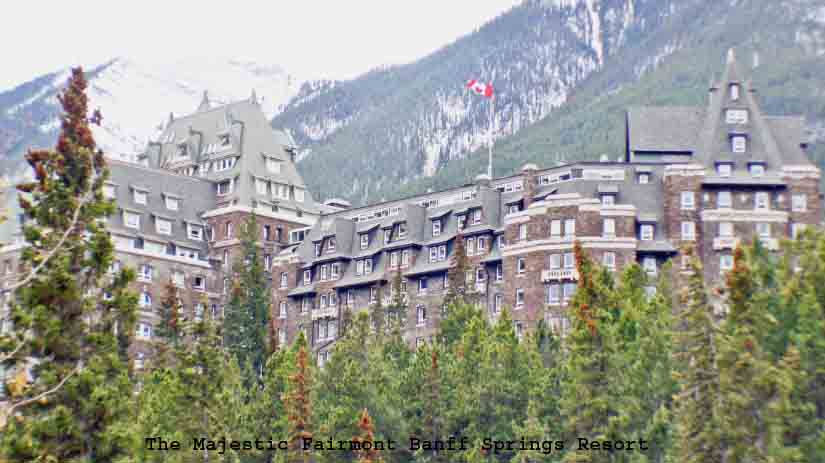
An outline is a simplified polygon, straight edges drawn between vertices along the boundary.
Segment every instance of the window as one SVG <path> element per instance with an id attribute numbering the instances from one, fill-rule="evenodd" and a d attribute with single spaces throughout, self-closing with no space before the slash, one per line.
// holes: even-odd
<path id="1" fill-rule="evenodd" d="M 330 265 L 330 279 L 332 280 L 336 280 L 339 278 L 340 272 L 340 264 L 338 263 L 334 263 Z"/>
<path id="2" fill-rule="evenodd" d="M 374 303 L 377 302 L 378 298 L 378 292 L 377 288 L 371 286 L 370 290 L 370 294 L 369 298 L 370 303 Z"/>
<path id="3" fill-rule="evenodd" d="M 328 278 L 328 266 L 325 264 L 320 266 L 320 281 L 326 281 Z"/>
<path id="4" fill-rule="evenodd" d="M 652 276 L 656 275 L 657 269 L 657 265 L 655 257 L 645 256 L 642 261 L 642 265 L 643 269 L 647 274 Z"/>
<path id="5" fill-rule="evenodd" d="M 224 278 L 223 281 L 223 293 L 225 296 L 228 292 L 229 288 L 229 278 Z"/>
<path id="6" fill-rule="evenodd" d="M 517 288 L 516 291 L 516 304 L 515 302 L 516 309 L 523 307 L 525 302 L 524 297 L 524 289 L 522 288 Z"/>
<path id="7" fill-rule="evenodd" d="M 280 276 L 280 287 L 285 289 L 288 285 L 288 273 L 286 272 L 282 272 Z"/>
<path id="8" fill-rule="evenodd" d="M 126 227 L 138 229 L 140 228 L 140 215 L 136 213 L 128 212 L 124 212 L 124 223 Z"/>
<path id="9" fill-rule="evenodd" d="M 466 226 L 467 216 L 465 215 L 458 215 L 457 218 L 457 227 L 459 230 L 463 230 Z"/>
<path id="10" fill-rule="evenodd" d="M 327 252 L 334 252 L 336 248 L 336 241 L 335 237 L 329 237 L 327 241 Z"/>
<path id="11" fill-rule="evenodd" d="M 272 158 L 267 158 L 266 161 L 266 165 L 267 171 L 271 172 L 272 173 L 276 173 L 276 174 L 281 172 L 281 163 L 276 160 Z"/>
<path id="12" fill-rule="evenodd" d="M 278 318 L 281 319 L 286 319 L 287 317 L 287 304 L 284 300 L 279 303 L 279 309 Z"/>
<path id="13" fill-rule="evenodd" d="M 373 262 L 372 258 L 367 258 L 369 259 L 364 259 L 364 274 L 371 274 L 372 272 L 373 266 Z"/>
<path id="14" fill-rule="evenodd" d="M 429 249 L 430 257 L 430 262 L 436 262 L 446 260 L 446 245 L 442 245 L 438 246 L 431 246 Z"/>
<path id="15" fill-rule="evenodd" d="M 756 223 L 756 231 L 759 237 L 762 238 L 770 238 L 771 236 L 771 231 L 770 224 L 768 223 L 763 223 L 759 222 L 761 223 Z"/>
<path id="16" fill-rule="evenodd" d="M 470 238 L 465 239 L 465 243 L 466 253 L 469 257 L 475 254 L 476 248 L 475 250 L 475 246 L 476 238 L 472 237 Z"/>
<path id="17" fill-rule="evenodd" d="M 422 326 L 426 324 L 427 317 L 426 308 L 426 307 L 422 305 L 418 305 L 416 309 L 417 315 L 417 326 Z"/>
<path id="18" fill-rule="evenodd" d="M 156 218 L 156 232 L 160 234 L 168 235 L 172 235 L 172 225 L 171 221 L 164 219 Z"/>
<path id="19" fill-rule="evenodd" d="M 228 179 L 227 181 L 224 181 L 217 184 L 217 194 L 220 195 L 226 195 L 230 193 L 231 191 L 231 183 Z"/>
<path id="20" fill-rule="evenodd" d="M 720 272 L 724 272 L 729 270 L 733 268 L 733 257 L 734 256 L 730 255 L 725 254 L 727 255 L 721 255 L 720 258 Z"/>
<path id="21" fill-rule="evenodd" d="M 256 192 L 256 193 L 260 195 L 266 195 L 268 190 L 268 184 L 265 180 L 257 179 L 255 180 Z"/>
<path id="22" fill-rule="evenodd" d="M 572 298 L 577 286 L 576 287 L 576 283 L 568 282 L 569 283 L 564 283 L 562 287 L 563 291 L 563 298 L 565 302 L 569 301 Z"/>
<path id="23" fill-rule="evenodd" d="M 296 188 L 294 192 L 295 194 L 295 200 L 298 202 L 304 202 L 305 198 L 305 191 L 304 189 Z"/>
<path id="24" fill-rule="evenodd" d="M 765 210 L 770 209 L 770 204 L 769 193 L 765 192 L 756 192 L 755 195 L 755 209 L 761 210 Z"/>
<path id="25" fill-rule="evenodd" d="M 646 173 L 639 173 L 637 177 L 637 180 L 639 184 L 648 184 L 650 180 L 650 174 Z"/>
<path id="26" fill-rule="evenodd" d="M 432 236 L 435 237 L 440 236 L 441 232 L 441 221 L 438 219 L 432 221 Z"/>
<path id="27" fill-rule="evenodd" d="M 225 239 L 231 239 L 233 236 L 234 227 L 232 222 L 226 222 L 225 225 Z"/>
<path id="28" fill-rule="evenodd" d="M 603 221 L 603 237 L 611 237 L 615 236 L 615 219 L 609 218 L 605 218 Z"/>
<path id="29" fill-rule="evenodd" d="M 527 224 L 519 224 L 518 231 L 518 239 L 521 240 L 526 240 L 527 238 L 528 229 L 527 228 Z"/>
<path id="30" fill-rule="evenodd" d="M 409 266 L 410 262 L 410 250 L 403 250 L 401 254 L 401 267 L 405 267 Z"/>
<path id="31" fill-rule="evenodd" d="M 503 266 L 500 264 L 499 263 L 496 267 L 496 278 L 495 276 L 496 281 L 500 281 L 503 280 Z"/>
<path id="32" fill-rule="evenodd" d="M 179 271 L 173 271 L 171 277 L 172 282 L 174 286 L 181 287 L 185 286 L 184 285 L 185 277 L 183 272 Z"/>
<path id="33" fill-rule="evenodd" d="M 740 96 L 740 88 L 739 84 L 733 83 L 729 85 L 730 99 L 733 101 L 738 101 Z"/>
<path id="34" fill-rule="evenodd" d="M 303 275 L 303 284 L 305 285 L 309 285 L 311 282 L 311 270 L 304 270 Z"/>
<path id="35" fill-rule="evenodd" d="M 476 271 L 476 281 L 478 282 L 482 282 L 486 281 L 486 272 L 483 267 L 479 267 Z"/>
<path id="36" fill-rule="evenodd" d="M 479 207 L 479 209 L 474 209 L 472 213 L 472 224 L 475 225 L 480 224 L 482 219 L 482 211 Z"/>
<path id="37" fill-rule="evenodd" d="M 742 135 L 735 135 L 731 137 L 731 151 L 734 153 L 745 153 L 747 150 L 747 140 L 746 136 Z"/>
<path id="38" fill-rule="evenodd" d="M 192 285 L 194 289 L 202 291 L 205 290 L 205 277 L 201 276 L 194 276 Z"/>
<path id="39" fill-rule="evenodd" d="M 728 208 L 732 207 L 732 196 L 730 191 L 719 191 L 717 194 L 717 208 Z"/>
<path id="40" fill-rule="evenodd" d="M 369 245 L 369 234 L 367 233 L 362 233 L 360 236 L 360 247 L 363 251 L 363 249 L 367 249 Z"/>
<path id="41" fill-rule="evenodd" d="M 576 223 L 575 219 L 566 219 L 564 223 L 564 233 L 566 238 L 572 238 L 575 234 L 575 228 Z"/>
<path id="42" fill-rule="evenodd" d="M 519 321 L 514 321 L 513 324 L 514 329 L 516 338 L 520 341 L 523 339 L 523 322 Z"/>
<path id="43" fill-rule="evenodd" d="M 605 252 L 603 255 L 603 266 L 612 271 L 616 269 L 616 256 L 615 252 Z"/>
<path id="44" fill-rule="evenodd" d="M 733 224 L 730 222 L 720 222 L 718 229 L 719 237 L 733 237 Z"/>
<path id="45" fill-rule="evenodd" d="M 148 195 L 146 191 L 138 190 L 134 189 L 136 190 L 133 190 L 133 198 L 135 203 L 143 205 L 147 204 L 147 199 Z"/>
<path id="46" fill-rule="evenodd" d="M 693 210 L 695 206 L 695 196 L 694 192 L 681 192 L 681 210 Z"/>
<path id="47" fill-rule="evenodd" d="M 175 211 L 179 210 L 179 204 L 180 200 L 176 198 L 168 196 L 165 196 L 165 200 L 166 208 L 170 210 Z"/>
<path id="48" fill-rule="evenodd" d="M 147 307 L 151 306 L 152 302 L 152 298 L 150 293 L 143 291 L 140 298 L 139 305 L 142 307 Z"/>
<path id="49" fill-rule="evenodd" d="M 317 257 L 321 255 L 321 249 L 322 251 L 321 243 L 314 243 L 314 248 L 315 256 Z"/>
<path id="50" fill-rule="evenodd" d="M 503 298 L 502 294 L 498 293 L 497 293 L 494 298 L 493 313 L 496 314 L 500 313 L 502 308 Z"/>
<path id="51" fill-rule="evenodd" d="M 201 241 L 203 237 L 203 227 L 195 225 L 189 224 L 187 225 L 188 235 L 189 239 L 194 240 Z"/>
<path id="52" fill-rule="evenodd" d="M 153 267 L 148 264 L 142 264 L 139 268 L 138 281 L 148 282 L 152 281 L 153 275 Z"/>
<path id="53" fill-rule="evenodd" d="M 654 232 L 654 225 L 650 224 L 642 224 L 640 228 L 640 239 L 646 241 L 653 240 Z"/>
<path id="54" fill-rule="evenodd" d="M 477 239 L 476 250 L 476 254 L 482 254 L 486 252 L 487 246 L 486 241 L 487 243 L 487 238 L 485 237 L 478 237 Z"/>
<path id="55" fill-rule="evenodd" d="M 748 120 L 748 111 L 740 109 L 728 109 L 726 112 L 726 124 L 747 124 Z"/>
<path id="56" fill-rule="evenodd" d="M 557 283 L 545 285 L 545 303 L 550 304 L 556 305 L 560 303 L 561 297 L 561 285 Z"/>
<path id="57" fill-rule="evenodd" d="M 311 305 L 311 297 L 303 297 L 301 300 L 300 313 L 304 314 L 308 312 Z"/>
<path id="58" fill-rule="evenodd" d="M 561 263 L 562 255 L 560 254 L 550 254 L 549 259 L 550 269 L 560 269 L 561 267 Z"/>
<path id="59" fill-rule="evenodd" d="M 390 254 L 390 268 L 397 268 L 399 265 L 399 253 L 397 252 L 393 252 L 391 253 Z"/>
<path id="60" fill-rule="evenodd" d="M 520 256 L 517 260 L 517 274 L 524 274 L 526 270 L 526 262 L 525 258 L 521 257 Z"/>
<path id="61" fill-rule="evenodd" d="M 807 194 L 793 194 L 791 198 L 791 210 L 794 212 L 805 212 L 807 209 Z"/>
<path id="62" fill-rule="evenodd" d="M 563 257 L 563 261 L 564 265 L 565 268 L 570 269 L 575 267 L 575 257 L 574 253 L 565 253 Z"/>
<path id="63" fill-rule="evenodd" d="M 551 237 L 560 237 L 561 235 L 561 220 L 552 220 L 551 223 L 550 231 Z"/>
<path id="64" fill-rule="evenodd" d="M 336 307 L 338 303 L 337 298 L 337 293 L 333 292 L 330 292 L 328 298 L 330 307 Z"/>
<path id="65" fill-rule="evenodd" d="M 262 228 L 263 240 L 266 241 L 270 241 L 271 239 L 271 229 L 270 225 L 264 225 Z"/>
<path id="66" fill-rule="evenodd" d="M 601 195 L 601 201 L 603 206 L 613 206 L 615 203 L 615 195 L 609 194 L 605 194 Z"/>
<path id="67" fill-rule="evenodd" d="M 148 323 L 142 322 L 137 324 L 136 336 L 140 339 L 150 339 L 152 336 L 152 326 Z"/>
<path id="68" fill-rule="evenodd" d="M 682 240 L 695 240 L 695 223 L 691 221 L 682 222 L 681 227 Z"/>
<path id="69" fill-rule="evenodd" d="M 517 204 L 512 204 L 508 206 L 507 213 L 505 214 L 510 215 L 519 212 L 519 205 Z"/>
<path id="70" fill-rule="evenodd" d="M 722 177 L 730 177 L 732 172 L 732 165 L 729 163 L 719 163 L 721 164 L 717 164 L 717 174 Z"/>
<path id="71" fill-rule="evenodd" d="M 287 337 L 286 332 L 283 328 L 279 328 L 277 331 L 278 337 L 278 346 L 282 346 L 286 345 L 287 341 Z"/>
<path id="72" fill-rule="evenodd" d="M 384 242 L 385 244 L 390 243 L 392 235 L 392 231 L 391 229 L 388 229 L 384 230 Z"/>
<path id="73" fill-rule="evenodd" d="M 426 293 L 428 288 L 428 279 L 425 277 L 423 277 L 418 280 L 418 292 L 421 293 Z"/>
<path id="74" fill-rule="evenodd" d="M 750 172 L 753 177 L 760 177 L 764 176 L 765 172 L 765 165 L 760 163 L 755 163 L 750 165 Z"/>

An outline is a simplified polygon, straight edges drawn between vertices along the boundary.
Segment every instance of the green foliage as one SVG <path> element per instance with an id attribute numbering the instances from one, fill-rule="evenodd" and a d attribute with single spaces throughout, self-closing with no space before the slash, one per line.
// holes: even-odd
<path id="1" fill-rule="evenodd" d="M 242 252 L 235 269 L 241 269 L 236 276 L 230 300 L 224 309 L 224 344 L 249 375 L 245 380 L 248 384 L 259 379 L 263 373 L 264 364 L 268 355 L 267 340 L 271 302 L 269 278 L 263 266 L 258 243 L 258 226 L 255 214 L 251 214 L 242 226 L 240 239 Z"/>
<path id="2" fill-rule="evenodd" d="M 105 159 L 93 140 L 90 124 L 100 124 L 101 116 L 96 112 L 89 119 L 85 76 L 78 67 L 59 97 L 63 110 L 60 136 L 55 150 L 31 151 L 25 157 L 33 172 L 34 181 L 19 185 L 21 206 L 31 222 L 23 228 L 27 246 L 21 255 L 27 278 L 17 291 L 12 316 L 16 330 L 12 345 L 22 346 L 6 362 L 11 369 L 24 377 L 30 372 L 33 380 L 14 391 L 9 405 L 15 414 L 0 438 L 0 456 L 7 461 L 115 461 L 127 454 L 128 440 L 117 424 L 131 415 L 127 399 L 131 393 L 126 348 L 133 330 L 137 299 L 126 287 L 135 276 L 130 269 L 115 275 L 107 272 L 113 260 L 113 243 L 100 220 L 114 211 L 113 202 L 103 199 L 102 186 L 108 175 Z M 7 408 L 0 408 L 3 415 L 0 425 L 5 425 Z"/>

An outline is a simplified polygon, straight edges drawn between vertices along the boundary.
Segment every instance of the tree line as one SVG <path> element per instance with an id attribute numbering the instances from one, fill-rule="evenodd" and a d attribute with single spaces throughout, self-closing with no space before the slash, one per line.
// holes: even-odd
<path id="1" fill-rule="evenodd" d="M 514 462 L 706 463 L 811 462 L 825 459 L 825 232 L 813 230 L 783 245 L 783 253 L 770 253 L 759 242 L 735 250 L 734 265 L 718 286 L 707 287 L 701 262 L 688 247 L 683 267 L 667 265 L 655 282 L 635 263 L 616 273 L 601 267 L 576 243 L 579 286 L 568 306 L 569 329 L 564 334 L 541 322 L 520 340 L 507 309 L 491 317 L 462 288 L 462 272 L 454 270 L 438 336 L 413 351 L 401 332 L 407 310 L 396 278 L 391 303 L 344 314 L 344 326 L 328 360 L 319 368 L 303 334 L 291 345 L 279 346 L 267 328 L 271 302 L 254 243 L 254 216 L 246 225 L 241 266 L 222 320 L 210 313 L 185 314 L 174 286 L 168 286 L 160 304 L 157 355 L 140 370 L 128 356 L 136 318 L 137 296 L 127 288 L 135 276 L 133 269 L 110 271 L 114 247 L 100 220 L 115 209 L 101 194 L 108 168 L 88 129 L 100 116 L 88 117 L 84 75 L 77 69 L 60 99 L 64 109 L 61 137 L 55 149 L 27 154 L 35 179 L 19 187 L 29 223 L 25 227 L 24 272 L 11 307 L 15 331 L 0 338 L 0 362 L 12 372 L 6 384 L 8 397 L 0 406 L 0 462 Z M 262 439 L 288 442 L 286 449 L 219 450 L 207 448 L 160 451 L 147 448 L 147 437 L 190 444 L 193 439 L 237 441 Z M 304 449 L 305 439 L 359 442 L 360 448 L 331 451 Z M 484 441 L 563 442 L 562 447 L 490 448 Z M 422 442 L 469 441 L 465 451 L 403 445 L 410 437 Z M 579 440 L 612 444 L 613 450 L 577 451 Z M 392 439 L 403 443 L 394 449 L 377 451 L 367 444 Z M 618 442 L 636 441 L 637 451 L 618 450 Z M 644 290 L 653 283 L 658 289 L 652 296 Z"/>

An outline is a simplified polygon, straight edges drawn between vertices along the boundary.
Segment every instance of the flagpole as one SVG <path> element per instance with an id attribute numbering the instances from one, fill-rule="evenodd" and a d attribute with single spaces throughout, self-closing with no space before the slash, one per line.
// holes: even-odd
<path id="1" fill-rule="evenodd" d="M 488 132 L 489 130 L 488 151 L 488 175 L 491 179 L 493 178 L 492 163 L 493 136 L 494 105 L 495 95 L 492 95 L 490 99 L 489 121 L 489 125 Z"/>

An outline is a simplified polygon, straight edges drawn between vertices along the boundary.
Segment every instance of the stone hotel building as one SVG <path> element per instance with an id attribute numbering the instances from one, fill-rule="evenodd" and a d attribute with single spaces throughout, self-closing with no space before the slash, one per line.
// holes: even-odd
<path id="1" fill-rule="evenodd" d="M 120 264 L 136 267 L 139 277 L 135 284 L 142 306 L 134 351 L 138 362 L 149 353 L 163 287 L 169 280 L 179 287 L 186 309 L 195 318 L 207 310 L 220 313 L 238 252 L 241 222 L 252 212 L 257 216 L 264 264 L 271 274 L 273 330 L 282 346 L 304 331 L 322 363 L 339 333 L 343 310 L 361 311 L 389 295 L 392 282 L 400 272 L 408 307 L 404 333 L 410 345 L 425 342 L 437 331 L 448 273 L 457 239 L 463 239 L 470 269 L 467 276 L 490 318 L 508 306 L 518 334 L 533 329 L 541 319 L 562 332 L 568 327 L 567 304 L 579 280 L 572 253 L 575 240 L 610 270 L 637 262 L 652 276 L 666 260 L 676 258 L 684 242 L 694 243 L 705 265 L 706 280 L 714 283 L 731 264 L 735 244 L 758 237 L 774 250 L 783 239 L 821 221 L 819 170 L 806 158 L 802 117 L 768 116 L 760 110 L 757 91 L 741 75 L 731 52 L 721 78 L 710 86 L 704 107 L 632 107 L 626 111 L 624 153 L 612 153 L 609 158 L 623 161 L 581 162 L 545 169 L 527 163 L 517 175 L 491 179 L 483 175 L 463 187 L 355 208 L 340 199 L 316 203 L 296 168 L 291 138 L 270 127 L 255 98 L 213 108 L 206 96 L 195 114 L 169 119 L 160 137 L 134 162 L 111 161 L 112 176 L 105 192 L 116 201 L 120 211 L 108 220 Z M 5 246 L 2 274 L 12 278 L 19 243 Z M 9 222 L 6 235 L 15 235 L 14 222 Z"/>

